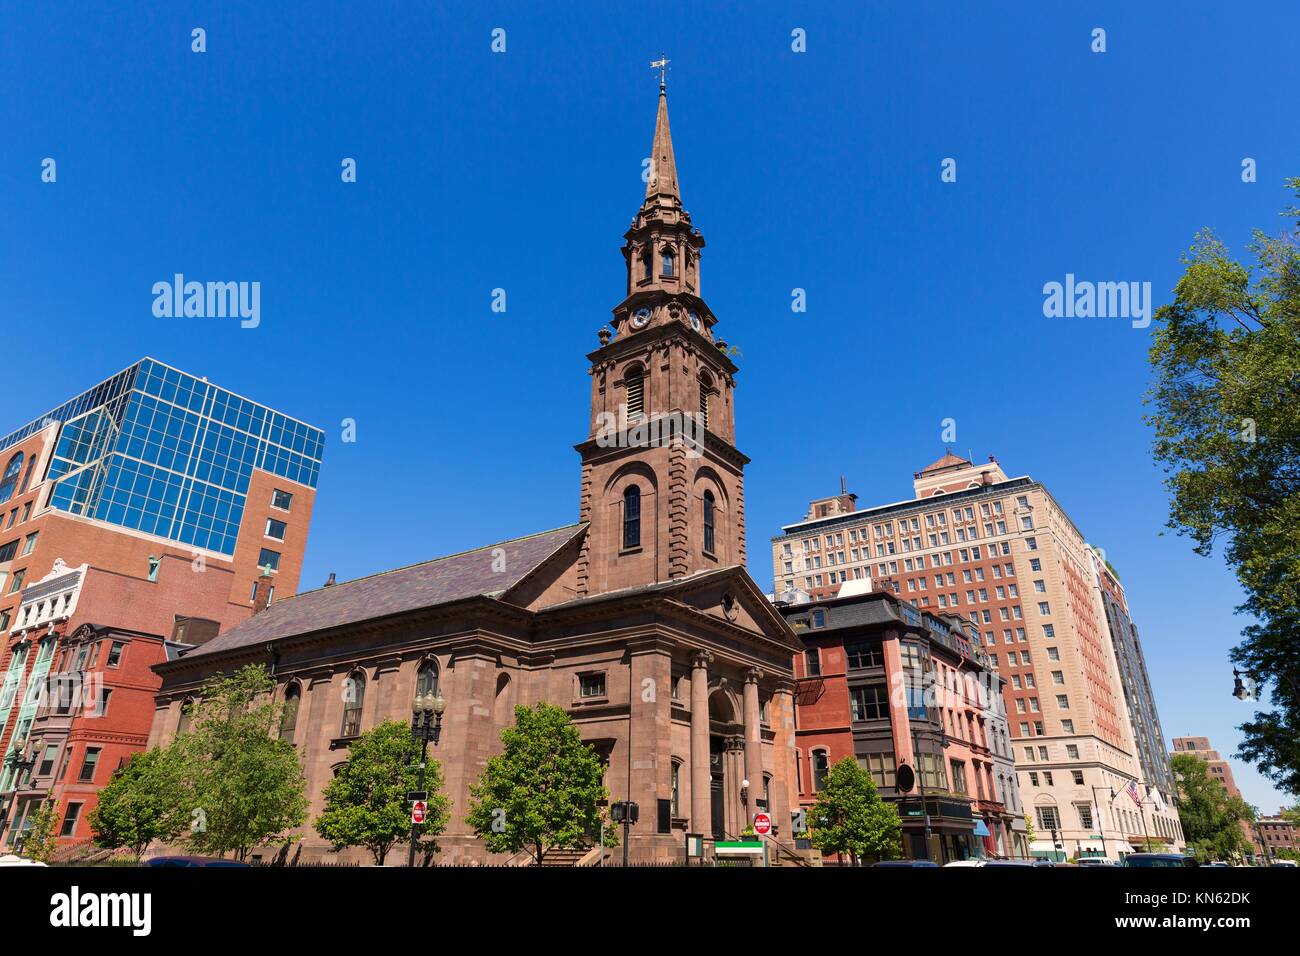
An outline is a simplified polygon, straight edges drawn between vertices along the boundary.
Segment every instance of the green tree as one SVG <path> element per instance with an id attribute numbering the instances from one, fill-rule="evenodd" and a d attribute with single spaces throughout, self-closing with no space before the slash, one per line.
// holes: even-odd
<path id="1" fill-rule="evenodd" d="M 375 727 L 350 744 L 348 758 L 324 792 L 325 809 L 315 822 L 315 830 L 337 850 L 352 846 L 365 846 L 380 866 L 396 843 L 409 842 L 411 831 L 411 806 L 406 793 L 419 789 L 419 767 L 421 744 L 406 724 L 392 720 Z M 451 801 L 439 792 L 444 782 L 439 762 L 428 760 L 424 788 L 429 793 L 427 816 L 421 827 L 418 849 L 426 856 L 437 851 L 436 836 L 444 831 L 449 820 Z"/>
<path id="2" fill-rule="evenodd" d="M 515 710 L 515 725 L 501 732 L 505 751 L 489 760 L 475 784 L 470 787 L 471 801 L 467 820 L 490 851 L 517 853 L 526 848 L 540 865 L 546 852 L 554 848 L 571 848 L 585 846 L 589 835 L 598 831 L 602 817 L 599 804 L 608 796 L 602 781 L 602 766 L 595 749 L 584 743 L 564 709 L 542 702 L 531 708 L 519 705 Z"/>
<path id="3" fill-rule="evenodd" d="M 1024 819 L 1026 826 L 1026 840 L 1031 843 L 1035 840 L 1035 833 L 1033 820 L 1031 815 L 1027 810 L 1024 814 Z"/>
<path id="4" fill-rule="evenodd" d="M 1221 783 L 1211 778 L 1208 763 L 1190 754 L 1175 754 L 1171 762 L 1178 790 L 1177 809 L 1188 848 L 1200 861 L 1237 859 L 1250 850 L 1250 845 L 1240 824 L 1254 820 L 1254 812 L 1241 798 L 1229 795 Z"/>
<path id="5" fill-rule="evenodd" d="M 53 797 L 51 790 L 40 805 L 32 814 L 32 820 L 23 840 L 23 851 L 32 861 L 47 862 L 57 846 L 55 830 L 59 818 L 58 803 Z"/>
<path id="6" fill-rule="evenodd" d="M 277 738 L 282 706 L 272 698 L 274 682 L 262 665 L 246 665 L 230 677 L 217 673 L 205 685 L 193 710 L 193 728 L 173 743 L 179 755 L 183 785 L 191 791 L 189 846 L 198 853 L 233 854 L 242 861 L 256 845 L 290 839 L 286 832 L 306 822 L 308 802 L 305 795 L 305 781 L 295 747 Z"/>
<path id="7" fill-rule="evenodd" d="M 1257 230 L 1247 248 L 1254 262 L 1243 266 L 1211 231 L 1203 231 L 1184 258 L 1186 269 L 1176 286 L 1174 300 L 1157 310 L 1150 356 L 1155 378 L 1146 400 L 1155 408 L 1147 420 L 1155 429 L 1154 457 L 1166 472 L 1171 505 L 1168 527 L 1194 541 L 1196 553 L 1209 555 L 1218 539 L 1247 596 L 1239 610 L 1254 617 L 1230 658 L 1269 698 L 1273 709 L 1260 711 L 1241 727 L 1244 739 L 1237 753 L 1286 790 L 1300 795 L 1300 251 L 1294 231 L 1274 237 Z M 1282 213 L 1300 222 L 1300 209 L 1293 207 Z M 1300 194 L 1300 179 L 1290 179 L 1286 185 Z"/>
<path id="8" fill-rule="evenodd" d="M 833 765 L 809 815 L 812 825 L 812 843 L 825 856 L 835 855 L 846 856 L 857 866 L 864 857 L 888 859 L 898 856 L 900 851 L 901 829 L 897 808 L 880 798 L 872 778 L 853 758 L 845 757 Z"/>
<path id="9" fill-rule="evenodd" d="M 110 849 L 125 847 L 131 850 L 137 862 L 152 843 L 176 841 L 183 834 L 188 823 L 187 805 L 178 751 L 172 748 L 164 749 L 155 748 L 134 755 L 127 764 L 114 772 L 110 781 L 99 793 L 97 804 L 88 817 L 95 845 Z"/>

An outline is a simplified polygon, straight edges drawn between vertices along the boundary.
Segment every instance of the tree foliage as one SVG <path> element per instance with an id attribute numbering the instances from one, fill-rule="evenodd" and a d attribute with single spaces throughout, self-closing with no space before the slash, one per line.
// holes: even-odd
<path id="1" fill-rule="evenodd" d="M 315 822 L 315 830 L 337 850 L 352 846 L 363 846 L 371 852 L 377 865 L 383 865 L 390 850 L 399 842 L 408 843 L 411 835 L 411 806 L 406 794 L 419 788 L 421 742 L 403 722 L 389 721 L 374 728 L 350 743 L 348 758 L 324 792 L 324 810 Z M 418 850 L 426 857 L 437 850 L 436 836 L 445 830 L 450 814 L 451 801 L 439 792 L 444 784 L 440 764 L 435 760 L 428 760 L 423 788 L 428 792 L 426 821 L 420 827 Z"/>
<path id="2" fill-rule="evenodd" d="M 1221 240 L 1205 230 L 1184 257 L 1185 271 L 1175 288 L 1175 299 L 1157 310 L 1150 356 L 1155 378 L 1146 401 L 1155 408 L 1147 420 L 1155 429 L 1154 457 L 1165 470 L 1171 505 L 1168 527 L 1192 540 L 1198 553 L 1210 555 L 1217 541 L 1247 594 L 1239 610 L 1255 617 L 1230 655 L 1233 662 L 1270 695 L 1272 707 L 1245 723 L 1238 755 L 1291 793 L 1300 793 L 1300 247 L 1293 232 L 1274 237 L 1257 230 L 1248 248 L 1254 262 L 1246 266 L 1235 260 Z M 1291 207 L 1282 214 L 1300 220 L 1300 210 Z M 1286 184 L 1300 195 L 1300 178 Z"/>
<path id="3" fill-rule="evenodd" d="M 288 839 L 287 832 L 305 823 L 308 803 L 305 793 L 305 781 L 295 747 L 277 738 L 282 706 L 273 699 L 274 682 L 262 665 L 247 665 L 228 677 L 218 673 L 206 683 L 192 711 L 192 730 L 178 737 L 173 745 L 181 765 L 181 786 L 189 792 L 189 832 L 186 841 L 195 852 L 221 855 L 230 852 L 242 861 L 256 845 Z"/>
<path id="4" fill-rule="evenodd" d="M 1210 776 L 1208 763 L 1191 754 L 1175 754 L 1172 763 L 1178 791 L 1177 810 L 1189 850 L 1201 861 L 1237 859 L 1250 850 L 1250 845 L 1240 823 L 1254 820 L 1254 812 L 1241 798 L 1229 795 L 1221 783 Z"/>
<path id="5" fill-rule="evenodd" d="M 895 806 L 884 802 L 879 796 L 871 776 L 852 758 L 846 757 L 835 763 L 830 769 L 825 784 L 809 814 L 812 825 L 812 844 L 825 856 L 837 855 L 846 856 L 856 865 L 864 858 L 889 859 L 899 856 L 901 836 L 900 820 Z"/>
<path id="6" fill-rule="evenodd" d="M 594 748 L 584 743 L 564 709 L 542 702 L 531 708 L 519 705 L 515 710 L 515 725 L 501 732 L 505 751 L 489 760 L 475 784 L 470 787 L 471 801 L 467 820 L 490 851 L 517 853 L 526 847 L 539 865 L 547 851 L 559 847 L 574 848 L 586 845 L 589 835 L 598 832 L 601 819 L 600 802 L 607 799 L 601 762 Z"/>
<path id="7" fill-rule="evenodd" d="M 137 862 L 152 843 L 174 841 L 183 834 L 189 821 L 182 781 L 181 763 L 176 750 L 155 748 L 134 755 L 127 764 L 114 772 L 110 782 L 98 793 L 98 800 L 88 817 L 95 845 L 110 849 L 125 847 L 131 850 Z"/>
<path id="8" fill-rule="evenodd" d="M 34 861 L 46 863 L 58 845 L 55 831 L 59 818 L 58 801 L 50 793 L 32 813 L 31 821 L 23 840 L 23 852 Z"/>

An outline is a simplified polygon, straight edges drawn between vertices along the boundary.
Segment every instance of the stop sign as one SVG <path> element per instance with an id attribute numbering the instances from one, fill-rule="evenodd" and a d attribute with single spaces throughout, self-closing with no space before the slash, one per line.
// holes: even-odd
<path id="1" fill-rule="evenodd" d="M 418 800 L 412 802 L 412 807 L 411 818 L 413 823 L 418 824 L 423 823 L 426 816 L 427 806 L 426 801 Z"/>
<path id="2" fill-rule="evenodd" d="M 771 816 L 767 813 L 761 812 L 754 815 L 754 830 L 759 835 L 768 835 L 771 831 L 772 825 Z"/>

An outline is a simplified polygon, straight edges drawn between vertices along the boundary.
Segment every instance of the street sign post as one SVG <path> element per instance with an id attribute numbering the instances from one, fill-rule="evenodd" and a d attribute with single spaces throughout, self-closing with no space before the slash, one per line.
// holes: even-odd
<path id="1" fill-rule="evenodd" d="M 765 836 L 771 833 L 772 827 L 772 823 L 771 816 L 765 812 L 759 812 L 754 815 L 753 822 L 753 826 L 755 833 L 761 836 Z"/>

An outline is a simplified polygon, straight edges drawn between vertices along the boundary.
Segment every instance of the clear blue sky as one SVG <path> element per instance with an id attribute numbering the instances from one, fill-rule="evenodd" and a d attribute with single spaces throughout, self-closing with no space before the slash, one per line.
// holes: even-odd
<path id="1" fill-rule="evenodd" d="M 1300 173 L 1300 129 L 1287 109 L 1300 15 L 1294 3 L 920 4 L 658 3 L 484 3 L 464 12 L 433 2 L 3 3 L 0 23 L 0 301 L 9 347 L 3 431 L 147 353 L 325 428 L 329 435 L 303 585 L 370 572 L 574 521 L 589 389 L 584 356 L 624 289 L 620 239 L 641 198 L 658 85 L 647 61 L 666 49 L 674 136 L 684 199 L 707 239 L 702 285 L 724 338 L 739 345 L 738 443 L 751 458 L 746 499 L 753 573 L 770 586 L 767 538 L 845 476 L 864 505 L 907 497 L 912 472 L 942 453 L 941 420 L 957 419 L 957 447 L 1044 481 L 1122 574 L 1144 642 L 1166 734 L 1205 734 L 1230 753 L 1249 709 L 1229 696 L 1240 592 L 1219 558 L 1197 558 L 1185 540 L 1161 534 L 1168 506 L 1141 418 L 1149 334 L 1120 319 L 1044 319 L 1041 286 L 1065 278 L 1146 281 L 1165 299 L 1195 230 L 1212 225 L 1238 249 L 1253 227 L 1282 228 L 1283 177 Z M 150 287 L 179 271 L 194 279 L 261 281 L 261 326 L 244 330 L 232 319 L 155 319 Z M 1251 770 L 1236 768 L 1248 799 L 1273 812 L 1282 798 Z M 358 183 L 340 182 L 342 158 L 358 160 Z M 57 160 L 57 184 L 40 183 L 42 158 Z M 338 442 L 342 419 L 357 420 L 357 443 Z M 191 53 L 191 28 L 207 29 L 207 53 Z M 1241 182 L 1242 158 L 1258 161 L 1258 183 Z M 1090 52 L 1092 28 L 1107 30 L 1107 53 Z M 790 311 L 792 288 L 807 289 L 807 313 Z M 940 182 L 943 158 L 957 159 L 957 183 Z M 508 312 L 489 310 L 494 287 L 507 290 Z M 790 51 L 792 29 L 807 30 L 807 53 Z M 495 27 L 506 29 L 506 54 L 489 51 Z"/>

